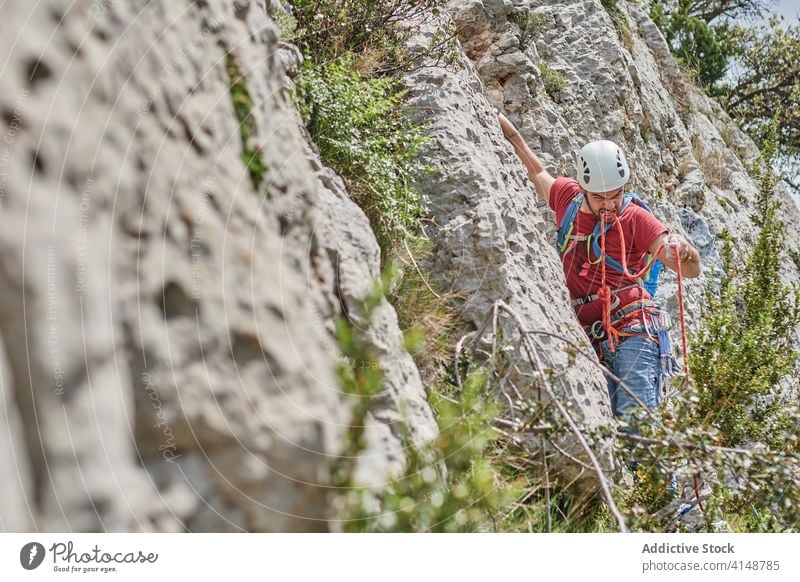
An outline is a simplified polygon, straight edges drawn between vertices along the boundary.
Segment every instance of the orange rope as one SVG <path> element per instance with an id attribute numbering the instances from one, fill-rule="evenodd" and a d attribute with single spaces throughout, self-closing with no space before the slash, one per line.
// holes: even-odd
<path id="1" fill-rule="evenodd" d="M 705 510 L 702 502 L 700 499 L 700 494 L 698 476 L 696 473 L 693 477 L 693 486 L 696 498 L 698 502 L 699 507 L 704 514 Z"/>
<path id="2" fill-rule="evenodd" d="M 678 293 L 681 330 L 682 344 L 684 364 L 684 371 L 686 380 L 688 381 L 689 377 L 687 342 L 683 294 L 681 264 L 681 259 L 678 248 L 676 245 L 674 248 L 677 258 L 677 264 L 676 271 L 677 275 Z"/>
<path id="3" fill-rule="evenodd" d="M 626 252 L 626 244 L 624 234 L 619 217 L 615 213 L 614 216 L 615 225 L 620 235 L 621 249 L 621 259 L 620 263 L 623 268 L 623 275 L 627 276 L 635 280 L 642 277 L 650 268 L 663 248 L 663 243 L 659 246 L 657 250 L 643 268 L 638 273 L 630 273 L 628 270 Z M 605 234 L 605 225 L 603 219 L 601 227 Z M 602 238 L 605 238 L 604 233 Z"/>
<path id="4" fill-rule="evenodd" d="M 601 213 L 600 217 L 601 225 L 601 257 L 601 285 L 597 293 L 603 307 L 603 328 L 608 339 L 610 352 L 614 352 L 614 336 L 620 333 L 611 326 L 611 291 L 606 282 L 605 244 L 606 240 L 606 213 Z M 620 237 L 621 249 L 621 263 L 623 276 L 636 280 L 642 277 L 650 268 L 663 248 L 663 243 L 652 256 L 643 269 L 636 273 L 631 273 L 627 267 L 626 244 L 623 230 L 618 216 L 614 213 L 613 218 Z"/>
<path id="5" fill-rule="evenodd" d="M 606 213 L 601 213 L 601 254 L 600 258 L 601 266 L 601 286 L 598 292 L 598 296 L 601 300 L 603 308 L 603 328 L 608 339 L 610 352 L 614 352 L 615 348 L 614 343 L 614 339 L 611 333 L 612 328 L 611 323 L 611 291 L 607 284 L 606 279 L 605 245 L 606 241 L 605 232 L 605 217 Z"/>
<path id="6" fill-rule="evenodd" d="M 619 334 L 611 325 L 610 318 L 611 293 L 606 281 L 605 247 L 606 221 L 606 213 L 601 213 L 601 288 L 597 291 L 603 305 L 603 327 L 608 338 L 610 351 L 614 352 L 614 342 L 612 333 Z M 682 343 L 684 362 L 684 370 L 687 383 L 689 378 L 687 341 L 682 281 L 681 260 L 679 249 L 679 245 L 673 245 L 673 249 L 676 255 L 676 268 Z M 618 216 L 614 213 L 613 218 L 620 237 L 621 247 L 621 263 L 623 270 L 623 275 L 635 279 L 642 277 L 648 270 L 661 252 L 664 247 L 663 242 L 641 271 L 633 274 L 628 271 L 624 233 Z M 693 488 L 701 512 L 705 513 L 704 505 L 700 499 L 699 481 L 697 473 L 693 477 Z"/>
<path id="7" fill-rule="evenodd" d="M 600 215 L 601 225 L 601 286 L 597 293 L 602 302 L 603 308 L 603 327 L 609 340 L 609 348 L 613 353 L 614 349 L 613 334 L 618 333 L 611 325 L 611 291 L 606 282 L 605 256 L 606 222 L 606 212 Z M 687 341 L 680 255 L 677 246 L 674 247 L 677 259 L 676 264 L 681 332 L 685 375 L 688 381 L 689 375 Z M 613 219 L 620 237 L 621 251 L 621 263 L 623 270 L 623 275 L 635 280 L 641 278 L 650 268 L 664 247 L 663 242 L 643 268 L 637 273 L 630 273 L 627 266 L 626 245 L 624 234 L 619 216 L 614 214 Z"/>

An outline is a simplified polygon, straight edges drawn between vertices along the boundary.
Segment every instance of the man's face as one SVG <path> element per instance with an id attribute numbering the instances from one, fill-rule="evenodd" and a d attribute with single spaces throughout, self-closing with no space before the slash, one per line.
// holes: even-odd
<path id="1" fill-rule="evenodd" d="M 611 191 L 603 192 L 590 192 L 584 191 L 586 201 L 593 214 L 599 216 L 603 213 L 619 214 L 623 198 L 624 188 L 620 188 Z"/>

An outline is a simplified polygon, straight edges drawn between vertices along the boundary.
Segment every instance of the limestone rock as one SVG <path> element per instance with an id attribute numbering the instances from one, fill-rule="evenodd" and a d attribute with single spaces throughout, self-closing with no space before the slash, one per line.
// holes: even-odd
<path id="1" fill-rule="evenodd" d="M 85 531 L 322 531 L 330 528 L 330 463 L 338 454 L 351 411 L 333 374 L 339 359 L 332 321 L 345 308 L 356 311 L 379 273 L 378 247 L 365 216 L 348 197 L 342 183 L 313 155 L 284 90 L 299 61 L 295 49 L 281 45 L 262 2 L 147 3 L 79 3 L 66 7 L 48 2 L 10 8 L 3 19 L 20 34 L 0 40 L 0 53 L 9 64 L 0 98 L 10 150 L 4 161 L 16 170 L 4 173 L 0 241 L 0 320 L 7 364 L 3 361 L 3 404 L 18 442 L 2 444 L 2 473 L 17 476 L 6 490 L 18 513 L 3 512 L 2 528 Z M 388 380 L 372 420 L 389 431 L 359 469 L 365 479 L 382 483 L 405 463 L 397 423 L 411 422 L 414 439 L 427 440 L 437 432 L 416 368 L 406 352 L 393 309 L 384 302 L 367 331 L 380 349 Z M 231 101 L 231 85 L 246 89 L 253 103 L 247 144 Z M 244 145 L 264 161 L 263 176 L 249 172 L 243 163 Z M 19 494 L 36 501 L 30 512 L 20 513 Z"/>
<path id="2" fill-rule="evenodd" d="M 547 336 L 533 336 L 537 351 L 548 367 L 555 371 L 560 399 L 572 406 L 571 413 L 589 434 L 608 424 L 611 416 L 605 379 L 594 362 L 594 354 L 570 307 L 565 283 L 556 251 L 548 241 L 544 214 L 539 211 L 535 193 L 512 149 L 503 138 L 493 108 L 472 79 L 476 73 L 471 64 L 466 63 L 457 71 L 443 67 L 423 67 L 409 76 L 408 83 L 413 88 L 408 108 L 415 113 L 417 121 L 426 123 L 434 142 L 426 155 L 436 162 L 436 171 L 419 185 L 427 199 L 432 225 L 426 231 L 435 244 L 431 270 L 440 288 L 464 299 L 460 314 L 474 332 L 491 316 L 495 302 L 503 301 L 518 313 L 526 329 L 564 336 L 566 342 Z M 608 442 L 600 440 L 595 451 L 606 469 L 610 467 Z M 503 321 L 503 337 L 510 341 L 520 336 L 512 321 L 506 316 Z M 577 455 L 583 454 L 573 434 L 565 434 L 565 444 Z M 572 361 L 568 354 L 574 344 L 592 356 Z M 574 477 L 575 465 L 559 467 Z M 468 10 L 474 9 L 475 3 L 468 3 Z"/>

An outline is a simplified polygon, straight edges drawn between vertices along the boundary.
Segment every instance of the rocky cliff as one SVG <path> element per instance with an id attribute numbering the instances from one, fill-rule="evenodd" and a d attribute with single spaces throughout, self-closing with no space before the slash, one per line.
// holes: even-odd
<path id="1" fill-rule="evenodd" d="M 59 2 L 11 6 L 5 22 L 19 34 L 5 36 L 3 53 L 7 57 L 2 95 L 7 153 L 3 187 L 2 269 L 3 399 L 3 491 L 2 528 L 9 530 L 278 530 L 328 530 L 330 461 L 337 453 L 350 415 L 334 374 L 338 360 L 332 320 L 346 309 L 355 319 L 379 272 L 379 249 L 365 216 L 350 200 L 340 179 L 322 165 L 305 140 L 283 90 L 292 51 L 280 52 L 277 33 L 262 3 L 217 3 L 75 3 L 65 12 Z M 367 446 L 358 476 L 367 484 L 383 482 L 388 471 L 403 464 L 396 422 L 408 416 L 416 438 L 426 439 L 437 431 L 416 369 L 405 349 L 392 307 L 384 302 L 373 315 L 371 332 L 387 373 L 385 393 L 368 419 Z M 255 148 L 263 161 L 265 177 L 259 184 L 243 162 L 243 148 Z M 251 118 L 240 121 L 230 98 L 235 87 L 252 101 Z M 251 132 L 243 142 L 242 126 Z"/>
<path id="2" fill-rule="evenodd" d="M 362 306 L 380 272 L 380 250 L 365 215 L 351 200 L 341 179 L 321 163 L 285 93 L 299 55 L 280 39 L 270 14 L 282 7 L 236 0 L 160 2 L 74 2 L 67 7 L 55 0 L 4 8 L 0 182 L 0 468 L 0 528 L 7 531 L 331 531 L 330 465 L 340 452 L 352 412 L 334 374 L 342 360 L 333 330 L 336 317 L 345 313 L 364 329 L 386 375 L 384 388 L 366 421 L 366 444 L 356 474 L 360 484 L 377 487 L 404 466 L 403 426 L 411 427 L 411 440 L 424 443 L 438 432 L 419 373 L 405 346 L 393 307 L 383 300 L 367 322 Z M 621 2 L 628 28 L 620 28 L 597 0 L 563 2 L 451 1 L 449 15 L 459 27 L 461 67 L 428 66 L 407 75 L 409 112 L 428 123 L 432 142 L 425 155 L 438 171 L 418 185 L 427 199 L 436 283 L 461 297 L 464 328 L 473 332 L 484 323 L 499 299 L 515 309 L 527 329 L 558 334 L 589 348 L 569 309 L 558 258 L 552 246 L 552 214 L 537 202 L 530 183 L 496 123 L 495 107 L 507 113 L 553 173 L 574 174 L 574 151 L 590 138 L 612 138 L 627 150 L 636 189 L 671 228 L 686 235 L 700 249 L 707 268 L 718 264 L 715 236 L 726 227 L 746 246 L 753 236 L 747 217 L 757 188 L 745 169 L 756 149 L 726 116 L 683 77 L 659 32 L 638 4 Z M 558 339 L 538 336 L 535 344 L 559 373 L 558 391 L 584 426 L 601 428 L 611 420 L 603 378 L 591 361 L 570 359 Z M 690 323 L 695 321 L 703 279 L 687 284 Z M 666 303 L 675 308 L 674 282 L 662 285 Z M 787 220 L 797 220 L 797 207 L 786 203 Z M 432 31 L 421 30 L 412 42 L 424 43 Z M 520 332 L 505 319 L 506 335 Z M 596 454 L 610 463 L 601 441 Z"/>

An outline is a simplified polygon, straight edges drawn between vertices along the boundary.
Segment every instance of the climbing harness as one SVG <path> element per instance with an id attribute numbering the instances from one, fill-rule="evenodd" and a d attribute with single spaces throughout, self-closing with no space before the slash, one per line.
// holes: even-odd
<path id="1" fill-rule="evenodd" d="M 606 269 L 609 258 L 605 252 L 606 234 L 610 227 L 606 223 L 606 213 L 602 213 L 599 223 L 601 230 L 598 256 L 601 264 L 601 285 L 597 293 L 598 297 L 601 301 L 603 313 L 602 328 L 607 339 L 610 352 L 615 352 L 615 345 L 619 343 L 619 337 L 625 335 L 613 326 L 626 315 L 625 310 L 632 306 L 628 306 L 613 316 L 611 312 L 612 308 L 612 290 L 608 287 Z M 642 270 L 636 273 L 632 273 L 628 270 L 624 234 L 618 216 L 614 215 L 613 223 L 617 228 L 620 236 L 621 246 L 621 262 L 613 261 L 618 264 L 623 275 L 636 281 L 640 281 L 642 277 L 651 267 L 664 245 L 661 245 L 645 265 Z M 642 300 L 634 304 L 630 312 L 640 309 L 645 313 L 645 304 Z"/>

